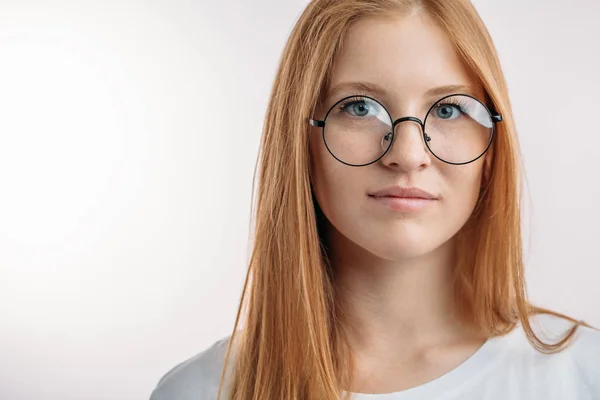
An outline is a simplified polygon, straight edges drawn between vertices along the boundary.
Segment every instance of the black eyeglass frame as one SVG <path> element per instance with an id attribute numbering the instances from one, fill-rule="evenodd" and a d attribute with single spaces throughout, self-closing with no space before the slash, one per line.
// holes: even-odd
<path id="1" fill-rule="evenodd" d="M 393 144 L 395 137 L 395 127 L 400 123 L 406 121 L 412 121 L 418 123 L 421 127 L 424 141 L 426 146 L 432 155 L 441 161 L 448 164 L 455 165 L 463 165 L 471 163 L 483 156 L 487 152 L 493 141 L 495 133 L 495 123 L 503 121 L 503 116 L 497 113 L 492 113 L 486 105 L 474 96 L 466 94 L 457 93 L 444 96 L 436 101 L 429 109 L 423 122 L 419 118 L 411 116 L 401 117 L 394 121 L 389 112 L 381 102 L 375 98 L 367 95 L 353 95 L 347 96 L 337 101 L 334 105 L 330 107 L 323 120 L 319 120 L 308 118 L 309 124 L 314 127 L 321 127 L 323 141 L 329 153 L 337 160 L 345 165 L 357 167 L 366 166 L 375 163 L 385 156 Z M 365 164 L 351 164 L 344 161 L 335 156 L 325 140 L 325 125 L 327 117 L 336 106 L 345 100 L 358 97 L 370 99 L 381 105 L 393 123 L 391 129 L 392 141 L 386 150 L 375 160 Z M 481 104 L 491 117 L 492 125 L 490 139 L 484 151 L 479 156 L 472 160 L 465 162 L 456 163 L 445 160 L 441 158 L 429 147 L 428 143 L 431 139 L 425 131 L 425 125 L 430 113 L 439 103 L 447 98 L 456 96 L 465 96 L 471 98 Z"/>

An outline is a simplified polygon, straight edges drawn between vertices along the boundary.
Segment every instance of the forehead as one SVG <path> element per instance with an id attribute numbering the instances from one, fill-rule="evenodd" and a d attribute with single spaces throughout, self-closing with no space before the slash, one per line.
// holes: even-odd
<path id="1" fill-rule="evenodd" d="M 340 98 L 344 95 L 355 94 L 352 90 L 343 89 L 338 93 L 331 93 L 331 89 L 348 82 L 369 82 L 386 88 L 385 100 L 398 102 L 421 101 L 429 90 L 435 87 L 454 85 L 461 85 L 477 88 L 477 83 L 460 58 L 452 43 L 444 31 L 425 15 L 421 14 L 364 18 L 358 21 L 350 28 L 334 61 L 331 80 L 328 90 L 328 99 L 335 97 Z M 379 93 L 371 93 L 377 97 L 382 97 Z M 476 90 L 472 95 L 479 95 Z"/>

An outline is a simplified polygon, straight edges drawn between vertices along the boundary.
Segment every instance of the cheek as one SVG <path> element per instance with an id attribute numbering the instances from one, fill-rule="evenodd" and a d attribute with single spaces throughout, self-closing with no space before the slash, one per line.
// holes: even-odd
<path id="1" fill-rule="evenodd" d="M 444 178 L 445 186 L 445 206 L 446 210 L 451 209 L 459 223 L 464 223 L 468 219 L 472 212 L 478 199 L 480 191 L 482 174 L 482 163 L 478 162 L 461 166 L 448 166 L 451 168 L 445 168 L 445 174 Z"/>
<path id="2" fill-rule="evenodd" d="M 355 168 L 344 165 L 331 156 L 323 144 L 311 138 L 311 166 L 312 168 L 311 179 L 316 198 L 323 212 L 332 223 L 342 223 L 346 220 L 352 220 L 348 217 L 357 213 L 356 208 L 360 203 L 365 190 L 364 183 L 367 179 L 361 176 L 367 171 L 360 168 Z"/>

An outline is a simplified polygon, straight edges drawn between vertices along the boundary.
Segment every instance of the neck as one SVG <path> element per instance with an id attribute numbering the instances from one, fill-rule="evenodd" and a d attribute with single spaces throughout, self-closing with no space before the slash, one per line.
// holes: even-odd
<path id="1" fill-rule="evenodd" d="M 358 354 L 367 354 L 378 359 L 400 359 L 414 356 L 418 353 L 434 347 L 454 344 L 477 336 L 474 329 L 465 325 L 458 316 L 453 294 L 452 275 L 454 264 L 454 243 L 450 240 L 430 253 L 414 258 L 398 260 L 382 260 L 337 234 L 331 234 L 328 241 L 332 256 L 332 264 L 335 271 L 335 287 L 337 299 L 344 313 L 344 321 L 350 346 Z"/>

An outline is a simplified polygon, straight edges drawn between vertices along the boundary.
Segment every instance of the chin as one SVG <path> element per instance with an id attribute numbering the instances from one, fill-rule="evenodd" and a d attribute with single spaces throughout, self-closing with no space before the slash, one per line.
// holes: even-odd
<path id="1" fill-rule="evenodd" d="M 418 235 L 407 236 L 403 235 L 399 235 L 394 237 L 385 237 L 375 242 L 371 241 L 363 247 L 378 257 L 390 261 L 416 258 L 427 254 L 433 251 L 440 246 L 440 243 L 435 243 L 429 238 Z"/>

